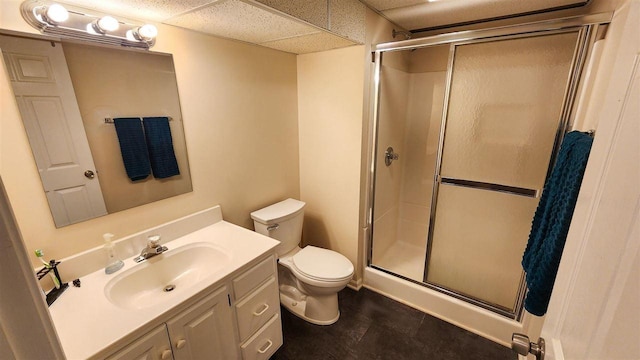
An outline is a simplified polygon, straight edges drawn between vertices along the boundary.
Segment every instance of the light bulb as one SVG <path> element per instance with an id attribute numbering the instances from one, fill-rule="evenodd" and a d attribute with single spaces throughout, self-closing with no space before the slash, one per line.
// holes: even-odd
<path id="1" fill-rule="evenodd" d="M 157 36 L 158 32 L 157 27 L 151 24 L 146 24 L 138 28 L 138 33 L 141 38 L 147 40 L 151 40 L 155 38 Z"/>
<path id="2" fill-rule="evenodd" d="M 49 22 L 53 24 L 57 24 L 65 21 L 69 18 L 69 14 L 67 10 L 62 5 L 54 3 L 48 6 L 44 10 L 44 18 Z"/>
<path id="3" fill-rule="evenodd" d="M 125 37 L 130 41 L 136 41 L 138 40 L 136 36 L 134 35 L 134 31 L 132 30 L 127 30 L 125 34 Z"/>
<path id="4" fill-rule="evenodd" d="M 119 22 L 114 18 L 110 16 L 104 16 L 98 20 L 96 24 L 97 24 L 98 29 L 95 30 L 99 30 L 98 31 L 103 33 L 117 30 L 119 27 Z"/>

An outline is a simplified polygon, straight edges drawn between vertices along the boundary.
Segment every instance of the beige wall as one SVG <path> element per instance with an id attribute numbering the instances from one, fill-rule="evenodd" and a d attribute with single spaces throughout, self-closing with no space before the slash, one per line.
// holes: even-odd
<path id="1" fill-rule="evenodd" d="M 0 136 L 0 171 L 28 250 L 43 248 L 47 257 L 61 258 L 101 244 L 101 233 L 113 232 L 118 238 L 217 204 L 222 205 L 224 219 L 248 228 L 252 228 L 249 212 L 287 197 L 299 197 L 298 144 L 296 77 L 296 55 L 217 38 L 160 24 L 158 41 L 153 50 L 174 54 L 174 59 L 193 185 L 193 192 L 59 229 L 54 226 L 16 104 L 5 72 L 0 70 Z M 22 19 L 19 13 L 19 1 L 2 1 L 0 5 L 0 28 L 35 33 Z"/>
<path id="2" fill-rule="evenodd" d="M 362 68 L 362 58 L 363 46 L 355 46 L 347 48 L 298 56 L 298 97 L 300 153 L 300 198 L 307 203 L 303 233 L 303 243 L 327 248 L 343 253 L 356 267 L 358 255 L 358 218 L 361 156 L 362 92 L 363 73 Z"/>
<path id="3" fill-rule="evenodd" d="M 109 48 L 64 42 L 63 47 L 85 130 L 94 161 L 108 214 L 188 192 L 192 190 L 179 97 L 172 57 L 135 51 L 115 51 Z M 158 179 L 150 176 L 143 180 L 133 182 L 127 177 L 114 124 L 105 124 L 104 118 L 129 117 L 144 117 L 147 116 L 171 116 L 170 126 L 174 150 L 180 174 L 164 179 Z"/>

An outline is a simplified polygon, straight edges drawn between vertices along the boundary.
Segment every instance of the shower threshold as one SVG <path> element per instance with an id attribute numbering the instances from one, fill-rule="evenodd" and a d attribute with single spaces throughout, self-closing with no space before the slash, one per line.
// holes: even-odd
<path id="1" fill-rule="evenodd" d="M 511 317 L 493 311 L 434 288 L 434 287 L 391 272 L 373 265 L 365 268 L 364 279 L 364 287 L 412 307 L 505 346 L 510 346 L 512 333 L 525 331 L 523 324 L 527 323 L 526 319 L 519 321 Z"/>

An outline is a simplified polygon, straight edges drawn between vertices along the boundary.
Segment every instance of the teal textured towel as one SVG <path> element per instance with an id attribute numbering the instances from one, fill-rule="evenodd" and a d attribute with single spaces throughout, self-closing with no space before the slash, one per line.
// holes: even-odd
<path id="1" fill-rule="evenodd" d="M 143 120 L 146 141 L 149 152 L 150 162 L 154 177 L 159 179 L 166 178 L 180 174 L 176 157 L 174 151 L 171 132 L 169 124 L 169 119 L 166 117 L 144 117 Z"/>
<path id="2" fill-rule="evenodd" d="M 136 181 L 146 179 L 151 173 L 150 161 L 141 120 L 140 118 L 115 118 L 114 123 L 120 147 L 124 165 L 127 175 L 132 181 Z"/>
<path id="3" fill-rule="evenodd" d="M 592 144 L 593 140 L 589 135 L 576 131 L 567 134 L 564 139 L 551 175 L 545 185 L 542 196 L 534 216 L 527 246 L 523 257 L 522 264 L 525 271 L 528 290 L 524 306 L 527 311 L 540 317 L 546 313 L 572 217 Z"/>

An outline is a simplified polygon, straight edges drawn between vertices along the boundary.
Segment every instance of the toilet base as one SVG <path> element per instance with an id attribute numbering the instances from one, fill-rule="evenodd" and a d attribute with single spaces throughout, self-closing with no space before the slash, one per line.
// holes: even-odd
<path id="1" fill-rule="evenodd" d="M 304 296 L 300 299 L 295 299 L 285 294 L 281 291 L 280 294 L 280 302 L 285 308 L 298 317 L 313 324 L 320 325 L 331 325 L 338 321 L 340 314 L 338 307 L 337 294 L 318 298 L 314 297 Z"/>

